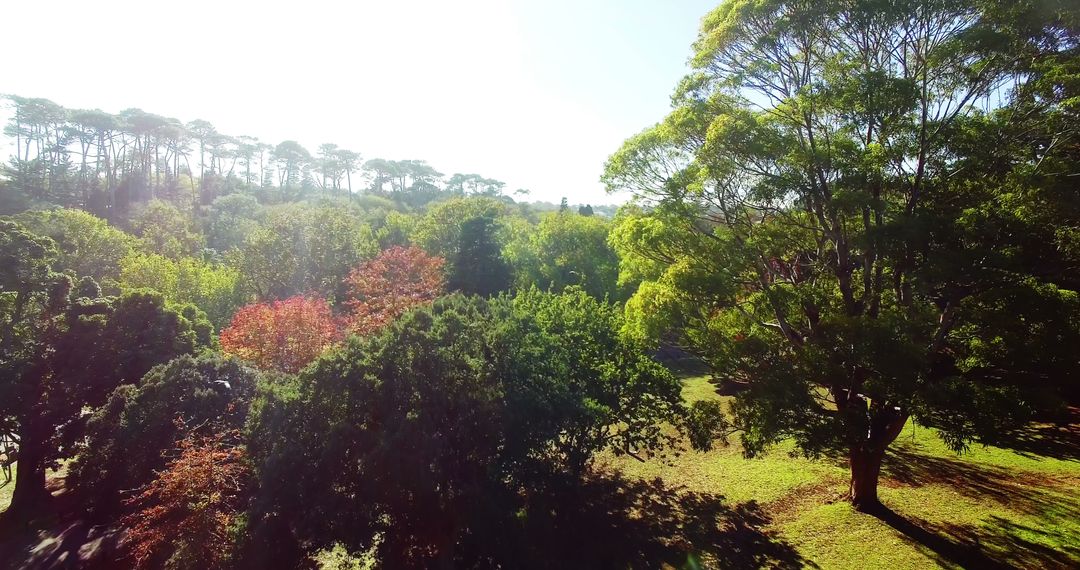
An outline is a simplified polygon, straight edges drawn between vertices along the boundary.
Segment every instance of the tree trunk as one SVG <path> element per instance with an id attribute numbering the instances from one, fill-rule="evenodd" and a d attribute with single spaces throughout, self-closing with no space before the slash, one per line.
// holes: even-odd
<path id="1" fill-rule="evenodd" d="M 870 450 L 855 448 L 850 451 L 849 457 L 851 473 L 849 492 L 849 499 L 856 510 L 863 512 L 870 512 L 880 507 L 877 491 L 881 467 L 884 456 L 884 450 Z"/>
<path id="2" fill-rule="evenodd" d="M 6 514 L 17 519 L 29 519 L 50 496 L 45 486 L 44 443 L 35 421 L 27 421 L 20 431 L 20 438 L 17 456 L 15 486 L 9 508 Z"/>

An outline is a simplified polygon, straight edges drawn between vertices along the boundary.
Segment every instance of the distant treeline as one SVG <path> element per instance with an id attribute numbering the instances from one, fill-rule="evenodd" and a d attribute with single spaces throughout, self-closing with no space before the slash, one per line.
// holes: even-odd
<path id="1" fill-rule="evenodd" d="M 446 197 L 473 195 L 497 197 L 509 202 L 528 196 L 528 189 L 508 191 L 504 182 L 476 174 L 457 173 L 446 176 L 422 160 L 391 160 L 375 158 L 364 161 L 360 153 L 327 142 L 313 153 L 292 139 L 274 145 L 246 135 L 235 136 L 221 133 L 207 120 L 182 121 L 132 108 L 113 114 L 96 109 L 68 109 L 47 99 L 6 95 L 13 114 L 4 131 L 15 151 L 1 173 L 7 180 L 0 194 L 0 213 L 14 213 L 34 206 L 51 205 L 80 208 L 113 221 L 127 217 L 132 205 L 158 198 L 207 206 L 217 197 L 243 190 L 253 193 L 262 203 L 282 203 L 323 195 L 350 197 L 362 193 L 388 197 L 410 209 Z M 609 216 L 614 214 L 614 206 L 580 206 Z M 534 206 L 541 210 L 555 209 L 557 205 L 538 201 Z"/>

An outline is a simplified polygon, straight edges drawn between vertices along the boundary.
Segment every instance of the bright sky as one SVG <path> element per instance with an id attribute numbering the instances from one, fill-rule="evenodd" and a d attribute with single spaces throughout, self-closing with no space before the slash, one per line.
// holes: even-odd
<path id="1" fill-rule="evenodd" d="M 611 203 L 621 198 L 605 194 L 598 180 L 605 160 L 627 137 L 660 120 L 668 110 L 670 93 L 681 78 L 700 19 L 718 0 L 428 0 L 255 2 L 187 0 L 181 2 L 6 0 L 0 30 L 8 50 L 0 70 L 0 92 L 47 98 L 68 108 L 98 108 L 112 113 L 131 107 L 183 120 L 206 119 L 227 135 L 253 135 L 267 142 L 296 139 L 313 151 L 323 142 L 334 142 L 370 158 L 423 159 L 445 174 L 473 172 L 532 190 L 532 198 L 556 202 L 565 195 L 571 203 Z"/>

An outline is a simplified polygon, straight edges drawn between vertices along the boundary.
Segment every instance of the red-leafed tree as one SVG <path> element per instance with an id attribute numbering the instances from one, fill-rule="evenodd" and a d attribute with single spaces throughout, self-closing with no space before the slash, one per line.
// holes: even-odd
<path id="1" fill-rule="evenodd" d="M 220 339 L 222 350 L 252 363 L 259 368 L 278 370 L 291 373 L 299 371 L 342 337 L 340 322 L 335 318 L 329 305 L 325 300 L 311 297 L 296 296 L 284 300 L 249 305 L 240 309 L 233 318 L 229 326 L 221 332 Z"/>
<path id="2" fill-rule="evenodd" d="M 120 521 L 129 531 L 123 542 L 137 568 L 158 568 L 167 562 L 170 568 L 228 568 L 235 551 L 232 529 L 244 508 L 245 488 L 250 476 L 243 449 L 229 443 L 239 438 L 238 432 L 231 431 L 200 440 L 190 436 L 179 443 L 179 455 L 139 494 L 125 502 L 134 509 Z"/>
<path id="3" fill-rule="evenodd" d="M 443 291 L 445 279 L 443 268 L 445 262 L 443 258 L 429 255 L 419 248 L 395 246 L 384 251 L 373 259 L 361 265 L 351 272 L 347 279 L 350 297 L 351 316 L 349 326 L 350 330 L 361 335 L 368 334 L 384 326 L 412 307 L 433 301 Z"/>

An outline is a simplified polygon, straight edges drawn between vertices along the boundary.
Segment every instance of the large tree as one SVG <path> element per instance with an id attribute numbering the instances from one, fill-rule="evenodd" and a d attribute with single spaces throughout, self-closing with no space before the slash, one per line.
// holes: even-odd
<path id="1" fill-rule="evenodd" d="M 779 439 L 791 438 L 808 453 L 846 452 L 851 466 L 850 500 L 860 509 L 876 509 L 878 476 L 885 451 L 911 417 L 938 428 L 947 443 L 959 450 L 972 440 L 994 441 L 1052 399 L 1077 371 L 1077 357 L 1066 350 L 1080 339 L 1076 248 L 1077 199 L 1066 180 L 1077 173 L 1076 72 L 1077 22 L 1064 3 L 944 0 L 814 2 L 730 0 L 706 16 L 694 49 L 693 72 L 676 89 L 673 112 L 660 124 L 627 141 L 606 167 L 607 185 L 635 192 L 649 210 L 625 217 L 612 238 L 624 255 L 623 268 L 646 280 L 628 306 L 633 332 L 652 335 L 671 325 L 726 378 L 748 383 L 735 408 L 746 452 L 753 455 Z"/>
<path id="2" fill-rule="evenodd" d="M 3 335 L 0 339 L 0 417 L 4 430 L 18 443 L 18 472 L 10 509 L 17 516 L 32 514 L 35 506 L 48 497 L 45 487 L 45 468 L 70 455 L 74 444 L 82 436 L 84 421 L 83 410 L 101 405 L 110 391 L 118 385 L 137 381 L 154 365 L 196 349 L 197 337 L 189 319 L 167 307 L 159 295 L 149 292 L 134 292 L 116 299 L 79 297 L 96 287 L 72 288 L 69 277 L 51 272 L 50 265 L 56 253 L 50 239 L 37 237 L 12 222 L 0 222 L 0 258 L 11 270 L 0 283 L 0 313 Z"/>
<path id="3" fill-rule="evenodd" d="M 259 227 L 259 223 L 265 216 L 263 208 L 253 196 L 246 194 L 230 194 L 215 199 L 208 209 L 204 225 L 207 245 L 219 252 L 224 252 L 242 245 L 246 238 Z"/>
<path id="4" fill-rule="evenodd" d="M 509 214 L 506 204 L 487 197 L 473 197 L 471 198 L 452 198 L 434 205 L 420 218 L 416 222 L 411 232 L 410 238 L 412 242 L 429 252 L 449 260 L 453 259 L 457 254 L 461 240 L 462 226 L 468 220 L 478 217 L 487 217 L 499 220 Z"/>
<path id="5" fill-rule="evenodd" d="M 501 243 L 497 236 L 498 228 L 495 218 L 490 216 L 476 216 L 465 220 L 461 225 L 457 246 L 448 268 L 448 288 L 466 293 L 488 296 L 510 289 L 512 278 L 510 267 L 502 256 Z"/>
<path id="6" fill-rule="evenodd" d="M 502 255 L 502 245 L 505 238 L 503 225 L 508 209 L 506 204 L 489 197 L 478 196 L 467 198 L 454 198 L 436 204 L 418 220 L 412 229 L 410 237 L 412 241 L 426 250 L 447 260 L 448 288 L 467 293 L 489 295 L 509 288 L 511 279 L 510 269 Z"/>
<path id="7" fill-rule="evenodd" d="M 161 200 L 153 200 L 137 210 L 131 221 L 131 231 L 141 238 L 146 250 L 173 258 L 197 254 L 205 245 L 205 237 L 199 233 L 187 214 L 182 212 L 171 203 Z"/>

